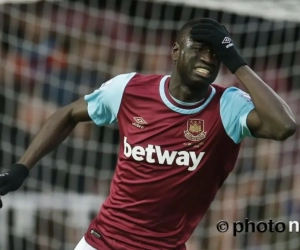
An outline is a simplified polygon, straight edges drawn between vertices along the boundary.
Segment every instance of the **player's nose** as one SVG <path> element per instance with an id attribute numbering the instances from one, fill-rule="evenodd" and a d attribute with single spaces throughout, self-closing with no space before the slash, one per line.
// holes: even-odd
<path id="1" fill-rule="evenodd" d="M 216 58 L 214 54 L 211 50 L 208 49 L 208 50 L 203 51 L 203 52 L 200 57 L 201 61 L 209 65 L 215 65 L 216 61 Z"/>

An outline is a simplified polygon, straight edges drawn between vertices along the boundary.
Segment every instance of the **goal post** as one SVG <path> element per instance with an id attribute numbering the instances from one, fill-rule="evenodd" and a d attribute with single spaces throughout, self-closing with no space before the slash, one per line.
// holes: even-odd
<path id="1" fill-rule="evenodd" d="M 250 66 L 289 104 L 299 124 L 300 118 L 300 6 L 297 1 L 257 0 L 187 0 L 183 2 L 178 0 L 158 0 L 48 1 L 21 1 L 5 0 L 0 2 L 0 172 L 8 169 L 10 165 L 17 161 L 47 118 L 59 108 L 96 89 L 104 82 L 117 74 L 133 72 L 164 74 L 170 74 L 173 65 L 170 54 L 177 30 L 188 20 L 197 17 L 210 17 L 223 23 L 230 32 L 236 45 Z M 92 218 L 97 214 L 102 203 L 109 193 L 109 185 L 115 169 L 119 145 L 118 126 L 97 127 L 91 123 L 79 124 L 65 141 L 53 152 L 43 158 L 31 172 L 29 177 L 20 190 L 3 197 L 4 208 L 0 210 L 0 249 L 19 250 L 49 250 L 60 249 L 71 250 L 82 237 Z M 283 142 L 247 138 L 243 143 L 236 166 L 220 190 L 207 213 L 187 244 L 187 250 L 211 249 L 218 250 L 256 249 L 267 250 L 300 249 L 299 233 L 241 232 L 235 238 L 230 230 L 226 233 L 220 233 L 215 226 L 221 220 L 226 220 L 231 226 L 234 221 L 243 221 L 247 218 L 256 222 L 272 220 L 278 222 L 300 221 L 300 198 L 299 194 L 300 184 L 300 147 L 298 130 L 296 135 Z M 234 76 L 223 67 L 218 76 L 216 84 L 242 87 Z"/>

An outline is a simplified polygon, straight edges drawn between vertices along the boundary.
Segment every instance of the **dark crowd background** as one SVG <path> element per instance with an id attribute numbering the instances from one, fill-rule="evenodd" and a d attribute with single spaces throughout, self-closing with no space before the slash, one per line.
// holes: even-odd
<path id="1" fill-rule="evenodd" d="M 121 73 L 138 72 L 146 74 L 170 74 L 172 68 L 171 51 L 177 31 L 187 20 L 198 17 L 210 17 L 222 22 L 231 33 L 236 45 L 249 64 L 290 106 L 299 122 L 300 78 L 300 24 L 286 21 L 275 21 L 254 17 L 178 4 L 147 1 L 102 0 L 98 1 L 85 1 L 41 2 L 18 4 L 5 4 L 0 6 L 0 170 L 4 171 L 21 156 L 32 138 L 48 117 L 61 107 L 97 89 L 107 80 Z M 119 140 L 117 125 L 97 127 L 90 122 L 78 126 L 67 140 L 53 152 L 43 158 L 32 171 L 28 180 L 19 192 L 3 198 L 5 206 L 0 213 L 0 249 L 10 250 L 73 249 L 84 233 L 90 220 L 98 212 L 100 204 L 109 192 L 109 186 L 116 164 Z M 241 152 L 235 168 L 187 245 L 188 250 L 211 249 L 217 250 L 238 249 L 266 250 L 271 249 L 300 249 L 300 241 L 296 233 L 242 233 L 236 238 L 230 232 L 222 234 L 217 231 L 215 225 L 221 218 L 231 222 L 248 218 L 254 221 L 285 221 L 294 220 L 300 222 L 299 167 L 299 132 L 284 143 L 261 140 L 246 139 L 243 143 Z M 243 86 L 223 67 L 215 83 L 224 86 Z"/>

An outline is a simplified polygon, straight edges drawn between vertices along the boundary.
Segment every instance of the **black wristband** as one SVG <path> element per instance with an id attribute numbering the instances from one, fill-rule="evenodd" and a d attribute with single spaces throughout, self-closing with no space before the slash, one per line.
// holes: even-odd
<path id="1" fill-rule="evenodd" d="M 9 175 L 14 176 L 14 180 L 15 181 L 11 182 L 10 187 L 11 191 L 17 190 L 20 186 L 20 183 L 24 183 L 22 182 L 27 178 L 29 174 L 29 170 L 26 166 L 22 164 L 16 163 L 11 166 L 9 173 Z"/>

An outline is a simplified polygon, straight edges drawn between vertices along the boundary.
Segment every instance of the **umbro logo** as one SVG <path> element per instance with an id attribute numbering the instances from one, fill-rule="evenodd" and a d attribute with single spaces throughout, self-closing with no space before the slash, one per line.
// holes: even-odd
<path id="1" fill-rule="evenodd" d="M 229 37 L 225 37 L 222 42 L 222 44 L 229 43 L 231 42 L 231 39 Z"/>
<path id="2" fill-rule="evenodd" d="M 142 126 L 148 123 L 141 117 L 134 117 L 132 118 L 136 121 L 131 124 L 137 127 L 137 128 L 144 129 L 144 126 Z"/>
<path id="3" fill-rule="evenodd" d="M 101 237 L 101 235 L 97 232 L 94 230 L 90 230 L 90 233 L 96 237 L 96 238 L 100 239 Z"/>
<path id="4" fill-rule="evenodd" d="M 222 42 L 222 44 L 227 44 L 226 47 L 227 48 L 231 47 L 232 46 L 233 46 L 232 40 L 228 37 L 225 37 Z"/>
<path id="5" fill-rule="evenodd" d="M 133 117 L 134 120 L 139 124 L 147 124 L 147 122 L 141 117 Z"/>

